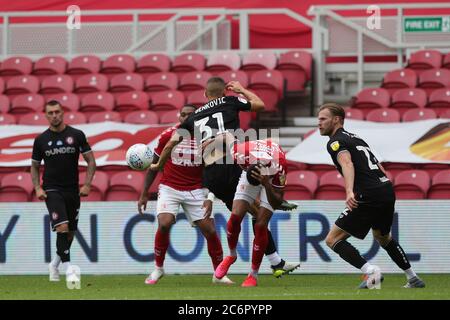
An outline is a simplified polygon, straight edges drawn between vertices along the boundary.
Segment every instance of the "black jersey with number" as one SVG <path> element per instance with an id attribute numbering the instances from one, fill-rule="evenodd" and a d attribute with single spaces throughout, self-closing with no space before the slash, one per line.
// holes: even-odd
<path id="1" fill-rule="evenodd" d="M 240 127 L 239 118 L 239 111 L 248 111 L 252 108 L 250 102 L 241 97 L 229 96 L 224 96 L 210 101 L 201 107 L 197 109 L 181 124 L 179 128 L 188 130 L 189 132 L 194 133 L 194 137 L 199 141 L 202 142 L 209 138 L 214 137 L 218 133 L 230 130 L 235 130 Z"/>
<path id="2" fill-rule="evenodd" d="M 337 160 L 337 158 L 340 152 L 346 151 L 350 152 L 351 157 L 353 164 L 355 173 L 354 186 L 354 191 L 358 192 L 379 187 L 391 182 L 389 180 L 380 169 L 378 165 L 379 161 L 374 155 L 366 142 L 356 135 L 348 132 L 341 128 L 336 131 L 336 133 L 330 139 L 327 145 L 327 149 L 331 157 L 339 172 L 342 174 L 342 168 Z"/>
<path id="3" fill-rule="evenodd" d="M 35 138 L 33 147 L 32 160 L 40 163 L 44 159 L 44 165 L 43 186 L 44 190 L 49 190 L 54 189 L 64 191 L 77 191 L 79 187 L 78 170 L 78 162 L 80 153 L 88 153 L 91 149 L 85 135 L 82 131 L 67 125 L 62 132 L 55 132 L 48 129 Z"/>

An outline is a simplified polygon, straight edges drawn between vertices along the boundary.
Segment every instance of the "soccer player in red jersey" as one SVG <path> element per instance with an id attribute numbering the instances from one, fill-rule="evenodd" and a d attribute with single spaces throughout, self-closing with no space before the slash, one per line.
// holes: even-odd
<path id="1" fill-rule="evenodd" d="M 236 249 L 241 228 L 241 223 L 246 213 L 258 197 L 260 198 L 260 207 L 257 212 L 255 228 L 255 236 L 253 244 L 251 272 L 242 284 L 243 287 L 257 286 L 257 275 L 268 241 L 268 224 L 275 208 L 279 207 L 283 200 L 283 191 L 286 181 L 286 161 L 285 154 L 279 145 L 269 140 L 263 140 L 249 141 L 242 143 L 235 142 L 231 134 L 225 132 L 224 137 L 230 147 L 234 161 L 244 169 L 241 175 L 234 199 L 232 212 L 227 225 L 227 236 L 230 253 L 216 269 L 215 274 L 216 278 L 221 279 L 227 274 L 229 268 L 237 259 Z M 220 142 L 216 137 L 216 144 Z"/>
<path id="2" fill-rule="evenodd" d="M 167 161 L 159 187 L 157 206 L 158 229 L 155 235 L 155 269 L 144 282 L 148 284 L 156 284 L 164 274 L 163 264 L 169 244 L 170 227 L 176 222 L 176 216 L 181 205 L 189 222 L 194 226 L 199 227 L 207 242 L 208 252 L 211 258 L 214 271 L 223 258 L 223 252 L 221 243 L 216 231 L 214 220 L 202 207 L 209 190 L 202 188 L 202 172 L 203 168 L 201 160 L 197 160 L 198 153 L 195 139 L 185 139 L 173 150 L 180 157 L 173 157 Z M 147 192 L 153 182 L 157 172 L 148 170 L 138 204 L 138 209 L 141 215 L 146 208 L 148 198 Z M 179 124 L 164 131 L 161 135 L 157 146 L 154 151 L 153 163 L 157 163 L 160 155 L 165 146 L 179 126 Z M 180 124 L 195 110 L 195 106 L 187 105 L 181 109 L 179 118 Z M 233 284 L 231 280 L 227 278 L 216 279 L 213 275 L 213 283 Z"/>

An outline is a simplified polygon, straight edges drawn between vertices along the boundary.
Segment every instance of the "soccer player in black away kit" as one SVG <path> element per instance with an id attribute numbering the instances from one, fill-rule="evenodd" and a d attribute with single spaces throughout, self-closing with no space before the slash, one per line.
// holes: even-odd
<path id="1" fill-rule="evenodd" d="M 365 280 L 361 283 L 360 288 L 368 288 L 384 280 L 378 267 L 367 262 L 360 254 L 356 248 L 346 241 L 351 235 L 361 240 L 365 238 L 371 228 L 373 236 L 386 251 L 394 262 L 405 272 L 407 279 L 406 288 L 425 288 L 425 283 L 416 275 L 411 266 L 402 247 L 391 237 L 390 230 L 392 225 L 395 203 L 395 195 L 392 184 L 386 176 L 385 171 L 367 144 L 357 135 L 347 132 L 343 127 L 345 113 L 342 107 L 333 103 L 326 103 L 319 108 L 318 125 L 321 135 L 330 137 L 327 148 L 337 169 L 345 179 L 346 197 L 346 208 L 337 219 L 326 238 L 326 244 L 344 260 L 362 271 L 365 275 Z"/>
<path id="2" fill-rule="evenodd" d="M 80 203 L 80 197 L 89 195 L 91 183 L 96 169 L 95 158 L 83 132 L 65 124 L 63 120 L 64 113 L 59 102 L 52 100 L 45 105 L 45 114 L 50 125 L 48 129 L 34 139 L 32 156 L 31 175 L 37 197 L 41 200 L 45 200 L 50 216 L 53 231 L 57 231 L 57 238 L 56 242 L 57 254 L 49 265 L 49 281 L 59 281 L 59 274 L 58 267 L 61 261 L 67 276 L 65 281 L 80 281 L 70 265 L 70 248 L 77 228 Z M 80 152 L 88 165 L 86 179 L 83 186 L 79 189 L 78 164 Z M 40 185 L 39 169 L 42 159 L 44 162 L 43 186 Z"/>
<path id="3" fill-rule="evenodd" d="M 240 83 L 236 81 L 231 81 L 227 85 L 221 77 L 212 77 L 207 82 L 205 93 L 208 103 L 198 108 L 179 128 L 195 134 L 194 135 L 201 143 L 213 138 L 219 133 L 226 131 L 239 129 L 239 111 L 253 111 L 258 112 L 264 109 L 264 103 L 257 95 L 242 87 Z M 242 169 L 232 161 L 229 163 L 218 163 L 214 162 L 206 165 L 203 171 L 203 185 L 216 197 L 223 201 L 231 212 L 235 192 L 242 172 Z M 274 274 L 280 275 L 291 272 L 300 265 L 297 263 L 289 263 L 285 261 L 278 255 L 276 247 L 270 231 L 269 232 L 269 242 L 265 253 L 271 264 Z M 157 164 L 152 165 L 153 170 L 161 170 L 167 158 L 169 157 L 174 146 L 179 143 L 179 135 L 175 135 L 172 141 L 168 143 L 163 151 Z M 246 98 L 225 95 L 227 90 L 244 95 Z M 205 201 L 206 211 L 211 214 L 212 201 Z M 226 155 L 221 154 L 217 160 L 221 159 Z M 251 219 L 254 227 L 255 220 Z"/>

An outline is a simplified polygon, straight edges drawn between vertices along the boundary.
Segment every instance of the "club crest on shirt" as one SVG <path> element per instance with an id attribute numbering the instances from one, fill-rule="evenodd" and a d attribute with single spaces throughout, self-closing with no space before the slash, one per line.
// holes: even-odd
<path id="1" fill-rule="evenodd" d="M 336 141 L 331 144 L 331 148 L 333 151 L 337 151 L 338 150 L 340 146 L 338 141 Z"/>
<path id="2" fill-rule="evenodd" d="M 246 104 L 247 104 L 248 101 L 245 99 L 239 96 L 238 95 L 238 100 L 243 103 Z"/>
<path id="3" fill-rule="evenodd" d="M 54 212 L 52 214 L 52 218 L 53 220 L 57 220 L 58 218 L 58 213 Z"/>
<path id="4" fill-rule="evenodd" d="M 73 137 L 70 136 L 66 138 L 66 143 L 70 145 L 72 145 L 74 141 Z"/>

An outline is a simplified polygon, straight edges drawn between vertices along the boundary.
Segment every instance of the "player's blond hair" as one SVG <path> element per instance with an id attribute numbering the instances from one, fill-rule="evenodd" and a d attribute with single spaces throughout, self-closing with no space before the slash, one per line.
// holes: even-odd
<path id="1" fill-rule="evenodd" d="M 336 103 L 325 103 L 319 108 L 319 112 L 323 110 L 328 109 L 333 117 L 336 116 L 340 117 L 343 124 L 345 117 L 345 111 L 343 107 Z"/>

